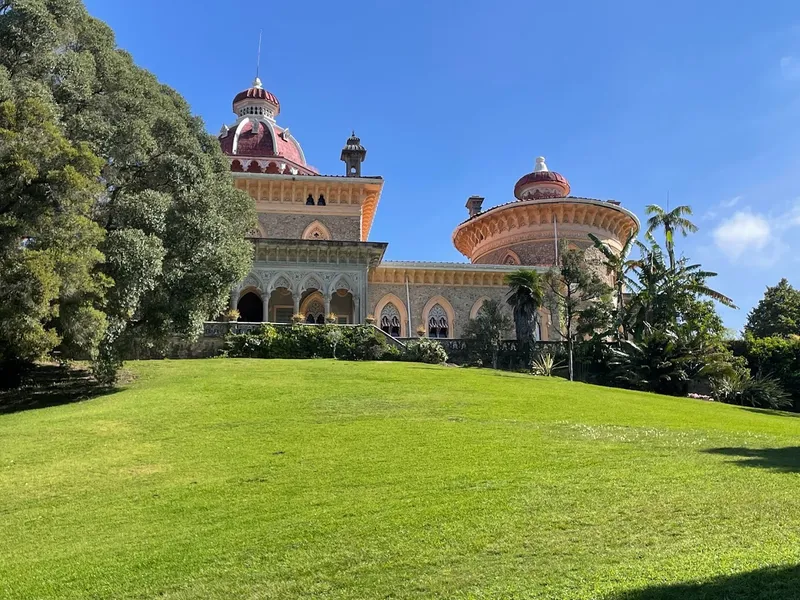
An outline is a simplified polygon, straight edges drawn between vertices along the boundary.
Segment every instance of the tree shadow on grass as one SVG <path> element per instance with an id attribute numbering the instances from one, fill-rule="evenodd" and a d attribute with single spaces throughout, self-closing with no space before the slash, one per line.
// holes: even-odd
<path id="1" fill-rule="evenodd" d="M 6 414 L 73 403 L 105 395 L 119 391 L 117 387 L 100 385 L 87 370 L 53 365 L 37 365 L 34 369 L 27 373 L 21 386 L 14 388 L 0 391 L 0 414 Z"/>
<path id="2" fill-rule="evenodd" d="M 800 472 L 800 446 L 791 446 L 780 448 L 764 448 L 760 449 L 754 448 L 714 448 L 703 451 L 707 453 L 735 457 L 739 460 L 730 461 L 742 466 L 756 467 L 785 472 L 796 473 Z"/>
<path id="3" fill-rule="evenodd" d="M 734 575 L 718 577 L 704 582 L 665 585 L 624 592 L 607 597 L 607 600 L 800 600 L 800 565 L 792 566 L 770 567 Z"/>
<path id="4" fill-rule="evenodd" d="M 800 418 L 800 413 L 789 412 L 785 411 L 768 409 L 757 408 L 747 407 L 742 408 L 747 411 L 764 415 L 780 417 Z"/>

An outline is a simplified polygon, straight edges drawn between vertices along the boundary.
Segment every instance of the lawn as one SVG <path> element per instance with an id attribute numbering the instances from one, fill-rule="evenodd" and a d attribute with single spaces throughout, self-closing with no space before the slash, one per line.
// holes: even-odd
<path id="1" fill-rule="evenodd" d="M 498 372 L 407 364 L 213 359 L 131 363 L 136 379 L 119 392 L 78 403 L 0 415 L 0 598 L 226 599 L 521 598 L 644 600 L 689 598 L 730 599 L 800 598 L 800 417 Z"/>

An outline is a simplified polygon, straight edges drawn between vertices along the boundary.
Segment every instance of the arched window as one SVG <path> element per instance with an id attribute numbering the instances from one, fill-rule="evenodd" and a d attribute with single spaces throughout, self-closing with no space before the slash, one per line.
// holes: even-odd
<path id="1" fill-rule="evenodd" d="M 311 194 L 309 194 L 306 201 L 306 205 L 315 205 L 313 197 Z"/>
<path id="2" fill-rule="evenodd" d="M 302 239 L 321 240 L 330 240 L 331 236 L 329 231 L 320 221 L 314 221 L 303 231 Z"/>
<path id="3" fill-rule="evenodd" d="M 306 322 L 310 324 L 321 324 L 325 323 L 324 306 L 321 301 L 317 299 L 313 299 L 306 308 Z"/>
<path id="4" fill-rule="evenodd" d="M 317 204 L 319 206 L 326 206 L 326 201 L 324 195 L 321 194 L 318 199 Z"/>
<path id="5" fill-rule="evenodd" d="M 399 337 L 401 333 L 400 313 L 393 303 L 389 302 L 382 308 L 380 319 L 380 326 L 383 331 L 394 337 Z"/>
<path id="6" fill-rule="evenodd" d="M 448 338 L 449 326 L 447 314 L 443 307 L 439 304 L 437 304 L 429 311 L 428 324 L 428 336 L 431 338 Z"/>

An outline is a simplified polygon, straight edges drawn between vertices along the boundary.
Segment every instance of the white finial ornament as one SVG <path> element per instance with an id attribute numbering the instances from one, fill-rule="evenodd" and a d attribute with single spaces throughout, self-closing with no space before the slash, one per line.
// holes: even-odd
<path id="1" fill-rule="evenodd" d="M 263 85 L 262 82 L 259 77 L 256 77 L 253 83 L 253 88 L 258 89 L 263 89 Z"/>
<path id="2" fill-rule="evenodd" d="M 534 168 L 534 172 L 548 172 L 549 170 L 545 162 L 545 157 L 539 156 L 541 157 L 536 158 L 535 166 Z"/>

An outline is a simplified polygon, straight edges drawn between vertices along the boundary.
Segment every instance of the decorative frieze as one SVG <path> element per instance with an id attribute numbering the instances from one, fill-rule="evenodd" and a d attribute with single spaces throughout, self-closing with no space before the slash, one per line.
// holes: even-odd
<path id="1" fill-rule="evenodd" d="M 639 224 L 637 218 L 632 213 L 613 203 L 577 198 L 561 198 L 563 199 L 513 202 L 493 208 L 466 221 L 457 227 L 453 235 L 453 242 L 457 249 L 472 260 L 496 249 L 527 241 L 554 239 L 556 235 L 565 239 L 585 239 L 590 232 L 621 248 L 621 242 L 633 231 L 638 230 Z"/>

